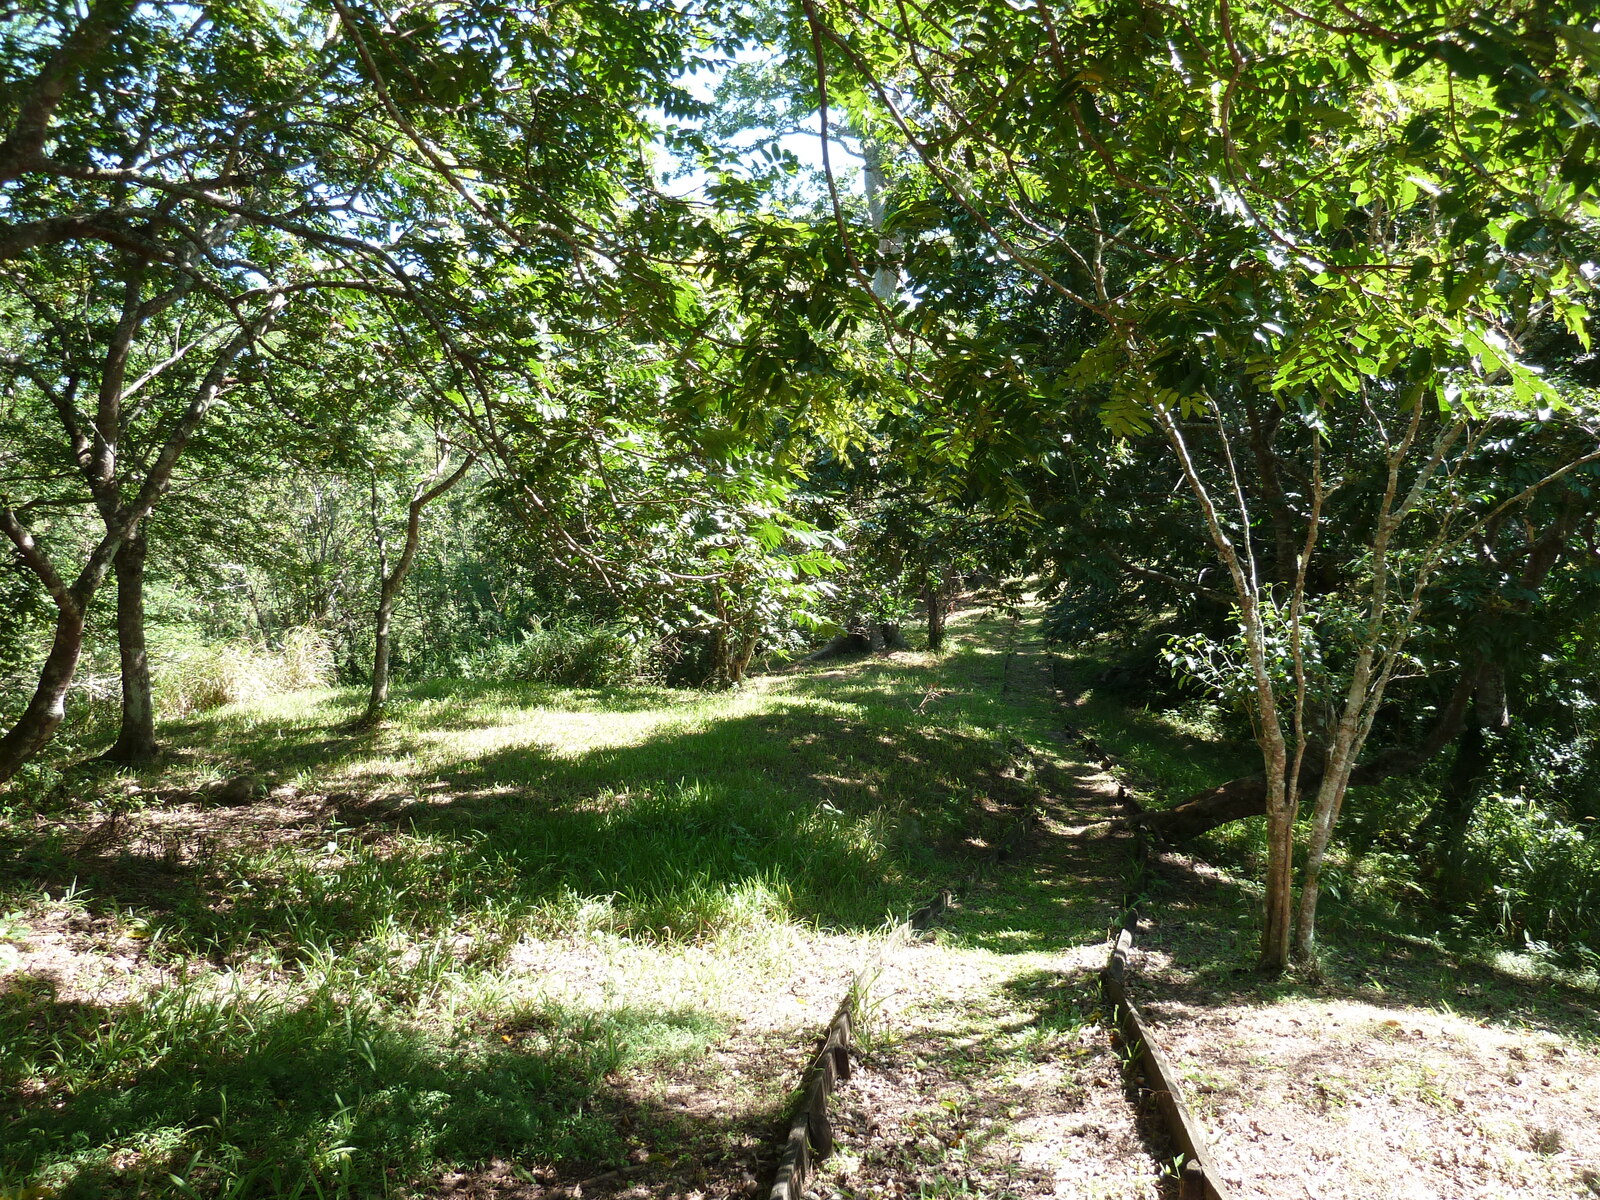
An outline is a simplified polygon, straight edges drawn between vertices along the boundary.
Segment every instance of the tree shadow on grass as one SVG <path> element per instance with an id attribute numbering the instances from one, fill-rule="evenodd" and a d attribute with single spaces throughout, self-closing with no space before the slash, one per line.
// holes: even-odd
<path id="1" fill-rule="evenodd" d="M 1512 1029 L 1532 1027 L 1593 1042 L 1600 1038 L 1595 991 L 1553 978 L 1529 979 L 1497 964 L 1492 947 L 1469 941 L 1447 943 L 1422 933 L 1404 919 L 1359 903 L 1326 898 L 1319 907 L 1320 978 L 1264 978 L 1250 969 L 1259 929 L 1259 898 L 1254 889 L 1177 855 L 1162 855 L 1155 867 L 1155 934 L 1149 944 L 1170 952 L 1183 981 L 1160 984 L 1162 994 L 1199 1006 L 1221 1002 L 1268 1004 L 1294 998 L 1351 1000 L 1387 1008 L 1445 1008 L 1469 1018 Z"/>
<path id="2" fill-rule="evenodd" d="M 109 913 L 133 907 L 160 923 L 170 944 L 221 961 L 264 942 L 292 954 L 309 947 L 345 949 L 394 924 L 419 933 L 493 913 L 502 927 L 591 897 L 603 900 L 618 932 L 673 939 L 704 934 L 756 912 L 841 930 L 875 930 L 889 913 L 907 912 L 968 868 L 976 855 L 1039 790 L 1014 775 L 996 739 L 906 723 L 897 727 L 798 704 L 694 725 L 669 724 L 632 745 L 600 747 L 567 756 L 536 742 L 443 763 L 412 799 L 345 794 L 307 799 L 305 811 L 262 797 L 251 805 L 208 813 L 224 834 L 165 858 L 155 842 L 128 842 L 95 855 L 78 852 L 58 834 L 14 824 L 0 836 L 0 860 L 10 877 L 58 894 L 75 887 L 91 909 Z M 273 805 L 290 807 L 255 845 L 250 820 Z"/>
<path id="3" fill-rule="evenodd" d="M 611 896 L 640 911 L 648 929 L 653 911 L 669 924 L 674 907 L 692 930 L 698 923 L 694 909 L 709 897 L 758 886 L 777 898 L 788 918 L 838 929 L 870 930 L 888 913 L 915 907 L 973 857 L 972 843 L 991 837 L 1035 792 L 1002 772 L 1006 764 L 991 740 L 940 730 L 898 729 L 796 706 L 773 713 L 726 718 L 702 728 L 665 730 L 638 745 L 598 749 L 559 759 L 541 747 L 511 746 L 441 773 L 438 792 L 395 815 L 425 837 L 483 840 L 500 862 L 511 865 L 530 903 L 566 890 L 583 896 Z"/>
<path id="4" fill-rule="evenodd" d="M 168 1177 L 175 1174 L 201 1195 L 387 1195 L 440 1169 L 537 1156 L 539 1161 L 621 1166 L 630 1148 L 622 1130 L 674 1126 L 677 1136 L 709 1155 L 732 1130 L 718 1119 L 657 1112 L 606 1083 L 613 1072 L 693 1053 L 720 1029 L 702 1013 L 642 1007 L 529 1014 L 471 1037 L 433 1038 L 413 1026 L 322 992 L 294 1006 L 258 1000 L 207 1001 L 175 993 L 135 1010 L 61 1003 L 34 989 L 0 993 L 0 1088 L 1 1181 L 10 1187 L 44 1183 L 62 1197 L 114 1197 L 177 1194 Z M 33 1069 L 47 1062 L 49 1083 L 32 1083 Z"/>

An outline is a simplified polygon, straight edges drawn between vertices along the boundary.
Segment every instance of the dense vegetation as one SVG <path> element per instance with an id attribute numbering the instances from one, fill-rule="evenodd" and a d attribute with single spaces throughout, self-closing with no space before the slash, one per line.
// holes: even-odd
<path id="1" fill-rule="evenodd" d="M 1038 591 L 1061 643 L 1115 652 L 1099 684 L 1227 749 L 1164 772 L 1154 825 L 1172 839 L 1235 839 L 1263 877 L 1260 966 L 1316 968 L 1318 897 L 1375 888 L 1436 925 L 1592 968 L 1600 941 L 1600 381 L 1589 310 L 1600 267 L 1600 30 L 1587 3 L 999 3 L 994 0 L 581 0 L 518 9 L 469 1 L 384 7 L 357 0 L 251 5 L 55 0 L 0 17 L 0 572 L 0 804 L 17 819 L 99 817 L 118 769 L 156 798 L 219 709 L 314 735 L 388 737 L 386 722 L 531 687 L 631 689 L 693 712 L 758 670 L 804 657 L 941 641 L 951 602 L 978 586 Z M 775 905 L 820 921 L 822 900 L 767 887 L 706 895 L 706 912 L 655 909 L 647 863 L 620 863 L 610 875 L 506 899 L 535 909 L 595 894 L 622 934 L 715 933 L 720 905 Z M 484 827 L 448 848 L 464 879 L 514 873 L 525 830 Z M 832 851 L 862 876 L 850 922 L 878 914 L 905 863 L 855 857 L 842 826 Z M 695 820 L 742 831 L 768 817 L 697 799 Z M 206 954 L 268 930 L 186 925 Z M 370 1051 L 438 1070 L 420 1050 L 367 1040 Z M 686 799 L 653 793 L 661 831 Z M 266 762 L 249 769 L 275 785 L 292 761 Z"/>

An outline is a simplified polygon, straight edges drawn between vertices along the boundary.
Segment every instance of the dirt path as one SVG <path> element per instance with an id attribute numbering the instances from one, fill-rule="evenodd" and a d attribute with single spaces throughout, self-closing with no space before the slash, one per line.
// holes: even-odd
<path id="1" fill-rule="evenodd" d="M 825 1198 L 981 1196 L 1000 1197 L 1154 1197 L 1162 1195 L 1161 1165 L 1173 1156 L 1127 1094 L 1101 1011 L 1096 973 L 1106 960 L 1106 932 L 1116 919 L 1127 852 L 1116 840 L 1087 841 L 1068 836 L 1068 830 L 1104 819 L 1117 787 L 1110 777 L 1036 755 L 1050 800 L 1018 857 L 969 889 L 930 939 L 893 950 L 871 990 L 860 1064 L 836 1095 L 838 1147 L 815 1179 L 813 1194 Z M 1006 673 L 1007 687 L 1038 692 L 1040 703 L 1051 703 L 1047 658 L 1038 643 L 1018 647 Z"/>

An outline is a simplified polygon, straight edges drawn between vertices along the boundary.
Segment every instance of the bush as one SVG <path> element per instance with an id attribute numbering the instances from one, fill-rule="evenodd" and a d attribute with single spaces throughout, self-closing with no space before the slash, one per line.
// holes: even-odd
<path id="1" fill-rule="evenodd" d="M 1488 885 L 1479 899 L 1479 920 L 1496 925 L 1503 935 L 1513 940 L 1565 950 L 1583 946 L 1600 948 L 1600 847 L 1583 827 L 1560 819 L 1521 797 L 1496 797 L 1481 804 L 1468 836 L 1463 877 Z"/>
<path id="2" fill-rule="evenodd" d="M 157 709 L 165 716 L 184 716 L 238 702 L 256 700 L 278 693 L 327 686 L 333 675 L 333 651 L 325 635 L 313 627 L 290 630 L 276 650 L 238 642 L 192 645 L 157 653 L 153 680 Z"/>
<path id="3" fill-rule="evenodd" d="M 571 621 L 537 626 L 516 640 L 493 643 L 468 658 L 462 665 L 466 678 L 502 681 L 535 681 L 575 687 L 625 686 L 643 681 L 649 673 L 653 657 L 651 646 L 623 627 L 612 625 L 590 626 Z"/>

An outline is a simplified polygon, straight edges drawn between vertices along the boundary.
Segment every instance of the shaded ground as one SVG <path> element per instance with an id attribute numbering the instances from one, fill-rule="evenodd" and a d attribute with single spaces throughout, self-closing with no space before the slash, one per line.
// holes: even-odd
<path id="1" fill-rule="evenodd" d="M 1159 857 L 1150 886 L 1149 923 L 1134 957 L 1131 987 L 1182 1078 L 1224 1178 L 1241 1200 L 1300 1197 L 1322 1200 L 1591 1200 L 1600 1193 L 1600 1002 L 1595 981 L 1471 940 L 1430 935 L 1438 914 L 1413 914 L 1395 892 L 1348 871 L 1326 889 L 1319 911 L 1321 977 L 1264 981 L 1252 971 L 1260 936 L 1259 858 L 1264 845 L 1260 820 L 1226 827 L 1202 843 L 1217 865 L 1171 850 Z M 1059 674 L 1075 724 L 1083 728 L 1145 803 L 1165 804 L 1260 766 L 1252 747 L 1202 706 L 1131 690 L 1116 679 L 1109 641 L 1068 650 Z"/>
<path id="2" fill-rule="evenodd" d="M 263 700 L 165 730 L 175 749 L 159 770 L 133 776 L 86 767 L 50 797 L 0 796 L 0 1190 L 44 1185 L 62 1196 L 250 1195 L 269 1196 L 738 1196 L 769 1182 L 775 1137 L 806 1051 L 890 917 L 901 917 L 972 866 L 1010 821 L 1044 794 L 1028 765 L 1054 732 L 1052 712 L 1013 686 L 1012 624 L 974 612 L 953 627 L 955 650 L 941 657 L 911 653 L 764 680 L 720 698 L 655 689 L 593 694 L 527 685 L 411 688 L 388 729 L 367 737 L 332 733 L 361 701 L 352 691 Z M 961 945 L 988 955 L 1047 953 L 1064 944 L 1047 927 L 985 916 L 983 891 L 969 896 Z M 1041 1014 L 1058 1004 L 1040 993 L 1009 1002 Z M 1069 976 L 1076 962 L 1029 966 Z"/>
<path id="3" fill-rule="evenodd" d="M 1323 981 L 1262 982 L 1238 968 L 1240 943 L 1250 941 L 1254 896 L 1223 873 L 1170 854 L 1160 861 L 1153 923 L 1134 959 L 1134 983 L 1145 1013 L 1188 1083 L 1190 1104 L 1205 1127 L 1222 1173 L 1240 1198 L 1310 1196 L 1323 1200 L 1401 1200 L 1441 1197 L 1499 1200 L 1590 1196 L 1600 1192 L 1600 1029 L 1593 994 L 1558 983 L 1512 978 L 1418 940 L 1343 927 L 1328 938 Z"/>
<path id="4" fill-rule="evenodd" d="M 1116 783 L 1083 768 L 1047 770 L 1049 795 L 1019 859 L 993 870 L 971 888 L 930 940 L 899 947 L 873 985 L 863 1063 L 837 1094 L 839 1146 L 816 1180 L 815 1194 L 840 1200 L 906 1196 L 1079 1197 L 1155 1197 L 1165 1194 L 1160 1167 L 1172 1157 L 1155 1125 L 1124 1092 L 1121 1067 L 1103 1022 L 1096 974 L 1107 958 L 1106 930 L 1115 922 L 1128 857 L 1121 843 L 1070 838 L 1067 830 L 1105 817 Z M 1046 703 L 1047 664 L 1031 641 L 1012 660 L 1011 686 Z"/>

